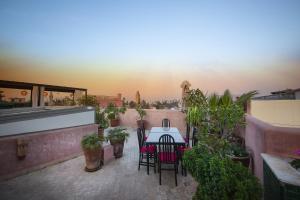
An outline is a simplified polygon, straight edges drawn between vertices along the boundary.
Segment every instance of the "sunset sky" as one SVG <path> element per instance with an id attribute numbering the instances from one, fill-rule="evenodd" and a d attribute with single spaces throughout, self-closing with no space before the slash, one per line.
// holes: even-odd
<path id="1" fill-rule="evenodd" d="M 217 1 L 210 0 L 204 1 L 96 1 L 28 1 L 1 0 L 0 5 L 0 79 L 70 86 L 86 88 L 90 94 L 116 95 L 121 92 L 127 99 L 134 99 L 135 93 L 138 89 L 144 99 L 155 100 L 179 98 L 181 93 L 180 86 L 182 81 L 189 80 L 193 88 L 199 88 L 208 92 L 221 92 L 228 88 L 236 95 L 249 90 L 258 90 L 262 95 L 275 90 L 300 87 L 300 0 L 278 0 L 270 1 L 266 0 L 254 1 L 231 0 Z"/>

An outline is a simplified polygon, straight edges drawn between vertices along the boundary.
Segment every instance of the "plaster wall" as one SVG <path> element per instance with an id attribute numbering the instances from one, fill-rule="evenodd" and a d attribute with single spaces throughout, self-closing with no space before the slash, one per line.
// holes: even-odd
<path id="1" fill-rule="evenodd" d="M 252 100 L 251 103 L 251 115 L 263 121 L 271 124 L 275 126 L 288 127 L 299 127 L 300 129 L 300 100 Z"/>
<path id="2" fill-rule="evenodd" d="M 185 114 L 179 111 L 169 110 L 163 110 L 147 109 L 145 110 L 147 114 L 144 119 L 146 120 L 146 129 L 151 129 L 151 127 L 161 127 L 162 119 L 167 118 L 169 119 L 171 123 L 171 127 L 177 127 L 183 136 L 185 133 L 186 129 Z M 126 113 L 120 115 L 120 125 L 125 126 L 136 128 L 137 128 L 137 120 L 139 119 L 139 115 L 135 109 L 127 109 Z"/>
<path id="3" fill-rule="evenodd" d="M 263 182 L 263 163 L 260 153 L 266 153 L 286 157 L 297 158 L 295 151 L 300 149 L 300 128 L 280 127 L 271 125 L 271 124 L 262 121 L 250 115 L 246 115 L 246 120 L 247 126 L 246 124 L 245 139 L 246 147 L 250 149 L 252 153 L 254 164 L 253 162 L 254 171 L 255 175 Z"/>
<path id="4" fill-rule="evenodd" d="M 75 157 L 82 154 L 80 143 L 81 140 L 84 135 L 96 132 L 97 134 L 98 128 L 97 124 L 89 124 L 91 125 L 86 125 L 61 129 L 43 131 L 14 136 L 1 137 L 0 140 L 0 180 L 10 178 L 22 174 L 27 173 L 31 171 Z M 25 158 L 21 160 L 18 159 L 17 154 L 17 139 L 21 139 L 27 142 L 28 145 L 27 154 Z"/>

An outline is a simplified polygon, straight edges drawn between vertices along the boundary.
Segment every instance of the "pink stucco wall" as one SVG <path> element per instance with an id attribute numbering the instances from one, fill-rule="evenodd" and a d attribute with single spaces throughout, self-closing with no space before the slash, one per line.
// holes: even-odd
<path id="1" fill-rule="evenodd" d="M 257 177 L 263 182 L 263 162 L 260 153 L 266 153 L 281 156 L 288 157 L 297 158 L 294 152 L 300 148 L 300 128 L 277 127 L 264 122 L 250 115 L 246 115 L 246 120 L 247 126 L 246 124 L 245 138 L 246 146 L 252 151 L 254 163 L 254 172 Z"/>
<path id="2" fill-rule="evenodd" d="M 160 127 L 163 118 L 167 118 L 170 120 L 172 128 L 173 127 L 177 127 L 181 133 L 181 134 L 185 134 L 186 130 L 185 114 L 179 111 L 169 110 L 164 110 L 146 109 L 147 114 L 144 119 L 147 121 L 146 125 L 146 129 L 151 129 L 151 127 Z M 138 112 L 134 109 L 127 109 L 126 113 L 120 115 L 120 125 L 125 126 L 134 127 L 132 128 L 137 128 Z"/>
<path id="3" fill-rule="evenodd" d="M 63 161 L 82 154 L 80 143 L 83 136 L 98 131 L 98 126 L 95 124 L 81 126 L 68 128 L 30 133 L 16 136 L 12 136 L 0 138 L 0 180 L 9 178 L 25 173 L 44 167 L 48 165 Z M 22 160 L 17 159 L 17 141 L 20 137 L 21 138 L 28 142 L 28 151 L 27 156 Z"/>

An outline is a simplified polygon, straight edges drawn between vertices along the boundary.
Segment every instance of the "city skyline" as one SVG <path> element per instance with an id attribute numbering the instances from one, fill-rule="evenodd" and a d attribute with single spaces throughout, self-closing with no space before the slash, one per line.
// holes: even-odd
<path id="1" fill-rule="evenodd" d="M 149 2 L 131 1 L 119 1 L 115 2 L 101 1 L 77 2 L 61 1 L 42 2 L 36 1 L 19 2 L 15 1 L 0 1 L 0 64 L 1 72 L 0 79 L 7 80 L 31 82 L 87 88 L 90 94 L 101 95 L 115 95 L 119 93 L 129 99 L 134 98 L 135 93 L 138 89 L 146 100 L 175 99 L 180 98 L 181 92 L 180 85 L 182 81 L 187 80 L 192 84 L 192 88 L 197 88 L 210 93 L 214 92 L 221 93 L 226 89 L 230 89 L 235 96 L 250 90 L 257 90 L 263 95 L 273 91 L 289 88 L 299 88 L 300 66 L 300 42 L 298 37 L 300 33 L 300 1 L 233 1 L 229 3 L 225 1 L 153 1 Z"/>

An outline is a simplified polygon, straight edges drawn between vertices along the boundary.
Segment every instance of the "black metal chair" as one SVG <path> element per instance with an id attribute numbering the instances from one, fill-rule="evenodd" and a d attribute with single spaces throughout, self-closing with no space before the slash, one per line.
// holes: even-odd
<path id="1" fill-rule="evenodd" d="M 186 145 L 186 147 L 189 147 L 190 145 L 190 127 L 191 129 L 190 124 L 187 123 L 186 126 L 186 136 L 184 138 Z"/>
<path id="2" fill-rule="evenodd" d="M 158 163 L 159 179 L 159 183 L 161 186 L 161 171 L 163 170 L 174 170 L 175 178 L 175 184 L 177 187 L 177 183 L 178 163 L 178 156 L 177 147 L 175 143 L 174 139 L 171 135 L 167 134 L 163 134 L 159 139 L 158 150 Z M 162 164 L 173 165 L 174 167 L 173 169 L 171 168 L 162 168 Z"/>
<path id="3" fill-rule="evenodd" d="M 165 117 L 162 121 L 162 127 L 165 128 L 170 128 L 170 120 L 166 118 Z"/>
<path id="4" fill-rule="evenodd" d="M 139 146 L 139 159 L 138 170 L 140 170 L 140 166 L 143 165 L 143 166 L 147 166 L 148 162 L 143 160 L 146 159 L 147 159 L 147 153 L 149 153 L 149 157 L 153 159 L 153 162 L 149 162 L 149 166 L 152 167 L 154 167 L 154 171 L 156 174 L 156 146 L 154 145 L 145 146 L 144 143 L 144 135 L 143 131 L 139 128 L 137 130 L 137 134 Z"/>

